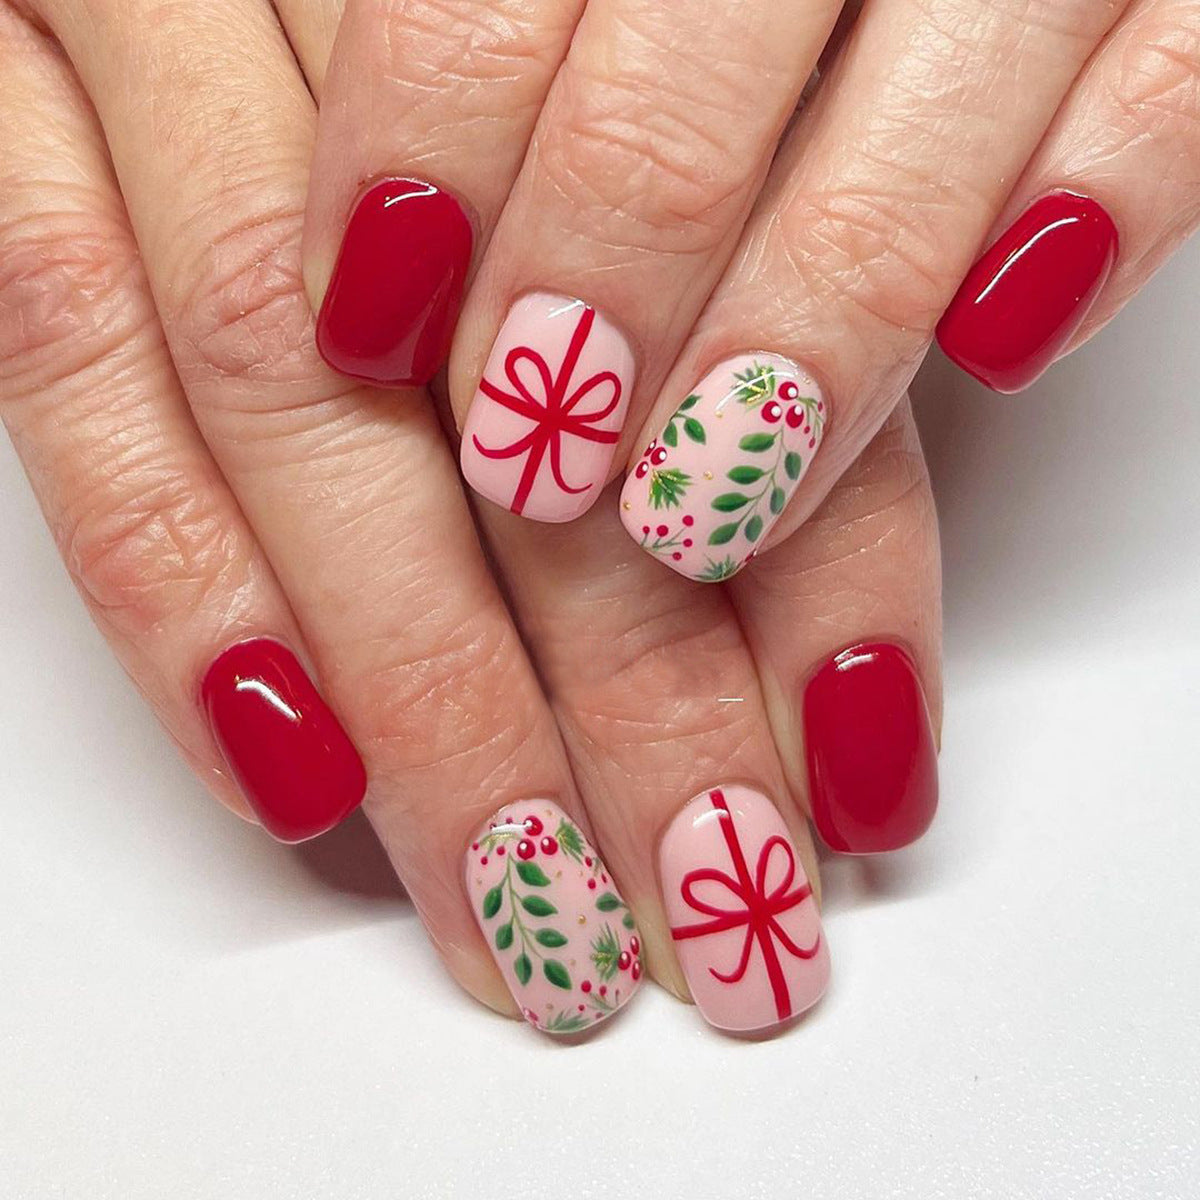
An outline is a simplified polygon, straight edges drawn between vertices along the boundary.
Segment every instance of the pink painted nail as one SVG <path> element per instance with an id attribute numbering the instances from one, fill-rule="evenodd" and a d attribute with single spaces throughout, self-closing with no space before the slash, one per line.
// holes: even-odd
<path id="1" fill-rule="evenodd" d="M 517 803 L 500 811 L 478 831 L 467 849 L 465 878 L 472 909 L 494 957 L 527 1022 L 550 1034 L 578 1034 L 612 1015 L 630 999 L 642 978 L 641 944 L 632 915 L 612 881 L 607 868 L 576 825 L 553 802 L 538 800 Z"/>
<path id="2" fill-rule="evenodd" d="M 629 533 L 640 545 L 667 565 L 693 579 L 711 582 L 730 578 L 750 560 L 807 471 L 822 441 L 828 408 L 816 381 L 792 362 L 775 354 L 740 355 L 714 368 L 682 402 L 626 480 L 621 497 L 621 517 Z"/>
<path id="3" fill-rule="evenodd" d="M 580 516 L 595 502 L 605 482 L 628 407 L 635 373 L 632 351 L 622 334 L 584 301 L 547 293 L 534 293 L 521 298 L 509 312 L 493 347 L 481 382 L 466 419 L 460 460 L 464 477 L 478 493 L 520 515 L 545 522 L 567 522 Z"/>
<path id="4" fill-rule="evenodd" d="M 660 849 L 660 868 L 665 907 L 679 959 L 696 1002 L 706 1020 L 719 1029 L 741 1032 L 759 1030 L 784 1022 L 814 1005 L 826 990 L 830 973 L 829 957 L 815 900 L 797 851 L 776 808 L 765 796 L 747 787 L 734 785 L 708 791 L 690 801 L 668 827 Z"/>

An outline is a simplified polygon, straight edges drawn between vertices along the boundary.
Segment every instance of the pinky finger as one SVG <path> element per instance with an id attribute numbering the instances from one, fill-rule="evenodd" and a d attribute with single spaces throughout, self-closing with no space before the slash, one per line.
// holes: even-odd
<path id="1" fill-rule="evenodd" d="M 195 427 L 170 358 L 99 129 L 81 88 L 51 43 L 0 2 L 0 240 L 0 411 L 70 572 L 101 631 L 197 773 L 224 804 L 290 842 L 322 832 L 358 805 L 365 783 L 358 754 L 299 663 L 303 643 L 286 600 L 254 535 Z"/>
<path id="2" fill-rule="evenodd" d="M 1193 0 L 1137 0 L 1106 39 L 1077 80 L 995 227 L 1002 231 L 971 270 L 938 326 L 937 337 L 944 352 L 960 367 L 997 392 L 1014 393 L 1031 385 L 1055 360 L 1079 346 L 1111 320 L 1200 223 L 1200 6 Z"/>

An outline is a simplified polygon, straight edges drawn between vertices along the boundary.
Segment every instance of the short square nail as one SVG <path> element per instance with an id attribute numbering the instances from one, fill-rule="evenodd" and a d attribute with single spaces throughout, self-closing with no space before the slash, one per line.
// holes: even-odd
<path id="1" fill-rule="evenodd" d="M 388 179 L 374 185 L 361 195 L 348 221 L 338 257 L 317 322 L 317 346 L 324 359 L 336 372 L 383 387 L 421 386 L 431 380 L 446 360 L 458 315 L 472 250 L 472 226 L 455 197 L 431 184 L 413 179 Z"/>
<path id="2" fill-rule="evenodd" d="M 1110 273 L 1118 252 L 1118 232 L 1112 219 L 1102 205 L 1085 196 L 1063 191 L 1047 195 L 1028 208 L 973 266 L 937 327 L 937 339 L 945 355 L 992 390 L 1013 394 L 1031 385 L 1066 348 L 1081 326 Z"/>
<path id="3" fill-rule="evenodd" d="M 201 699 L 215 739 L 231 771 L 266 830 L 283 842 L 300 842 L 328 831 L 358 807 L 365 791 L 366 777 L 362 761 L 351 741 L 293 653 L 273 639 L 259 638 L 235 643 L 218 656 L 208 669 L 201 684 Z"/>
<path id="4" fill-rule="evenodd" d="M 545 1033 L 560 1035 L 581 1033 L 609 1017 L 630 1000 L 642 977 L 641 943 L 632 915 L 613 882 L 606 867 L 573 820 L 549 800 L 529 800 L 502 809 L 475 833 L 465 856 L 465 880 L 471 907 L 489 948 L 526 1021 Z"/>
<path id="5" fill-rule="evenodd" d="M 812 814 L 819 835 L 832 850 L 848 854 L 871 854 L 897 850 L 917 840 L 932 823 L 938 804 L 937 748 L 923 690 L 912 659 L 898 646 L 884 641 L 851 646 L 826 661 L 808 681 L 803 694 L 803 717 Z"/>
<path id="6" fill-rule="evenodd" d="M 635 376 L 634 357 L 627 341 L 617 328 L 582 300 L 538 291 L 516 301 L 499 332 L 465 423 L 461 454 L 462 473 L 476 492 L 519 515 L 544 522 L 564 522 L 577 518 L 595 502 L 604 485 L 628 407 Z"/>
<path id="7" fill-rule="evenodd" d="M 728 785 L 705 792 L 691 800 L 671 822 L 660 845 L 660 875 L 665 908 L 679 959 L 695 1001 L 706 1021 L 720 1029 L 733 1032 L 759 1031 L 783 1023 L 812 1007 L 827 989 L 831 966 L 817 906 L 799 855 L 780 814 L 767 797 L 746 786 Z"/>
<path id="8" fill-rule="evenodd" d="M 731 577 L 751 559 L 808 470 L 822 440 L 827 419 L 826 402 L 814 378 L 792 362 L 775 354 L 757 353 L 730 358 L 708 373 L 680 403 L 626 480 L 621 497 L 621 516 L 628 533 L 649 553 L 678 572 L 698 581 L 715 582 Z"/>

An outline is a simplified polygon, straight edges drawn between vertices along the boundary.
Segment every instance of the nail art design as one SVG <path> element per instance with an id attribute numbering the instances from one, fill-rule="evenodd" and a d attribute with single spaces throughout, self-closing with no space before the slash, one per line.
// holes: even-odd
<path id="1" fill-rule="evenodd" d="M 931 825 L 938 806 L 938 770 L 936 744 L 922 685 L 911 658 L 896 644 L 874 641 L 845 648 L 822 664 L 805 685 L 802 706 L 812 814 L 818 833 L 832 850 L 850 854 L 872 854 L 897 850 L 917 840 Z"/>
<path id="2" fill-rule="evenodd" d="M 815 1004 L 828 985 L 829 959 L 812 890 L 781 816 L 766 797 L 747 787 L 733 785 L 705 792 L 688 803 L 667 829 L 659 854 L 665 906 L 679 957 L 698 1007 L 711 1025 L 731 1031 L 758 1030 L 787 1020 Z"/>
<path id="3" fill-rule="evenodd" d="M 501 328 L 465 424 L 461 455 L 463 475 L 478 493 L 522 516 L 549 522 L 564 522 L 578 517 L 594 503 L 607 476 L 626 413 L 635 376 L 632 352 L 620 332 L 582 300 L 538 292 L 517 301 Z"/>
<path id="4" fill-rule="evenodd" d="M 330 710 L 295 655 L 280 643 L 268 638 L 253 638 L 230 646 L 211 663 L 201 684 L 201 699 L 216 743 L 264 828 L 282 842 L 299 842 L 326 832 L 357 808 L 366 790 L 366 775 L 362 760 L 334 713 Z"/>
<path id="5" fill-rule="evenodd" d="M 431 380 L 447 358 L 472 253 L 473 235 L 469 220 L 455 196 L 427 182 L 413 179 L 386 179 L 369 187 L 358 200 L 349 219 L 316 327 L 317 348 L 329 366 L 341 373 L 383 387 L 419 386 Z"/>
<path id="6" fill-rule="evenodd" d="M 1118 232 L 1110 215 L 1097 200 L 1064 190 L 1044 196 L 1029 207 L 971 268 L 936 329 L 937 339 L 945 355 L 995 392 L 1016 393 L 1031 385 L 1066 348 L 1079 329 L 1111 273 L 1118 254 Z"/>
<path id="7" fill-rule="evenodd" d="M 545 1033 L 576 1034 L 612 1015 L 630 999 L 642 978 L 641 944 L 631 913 L 611 881 L 606 867 L 579 829 L 556 805 L 544 800 L 515 805 L 497 814 L 473 839 L 466 858 L 466 882 L 474 913 L 490 949 L 527 1021 Z"/>
<path id="8" fill-rule="evenodd" d="M 622 519 L 629 533 L 643 548 L 680 573 L 707 583 L 729 578 L 749 562 L 808 469 L 822 441 L 827 417 L 825 401 L 815 380 L 789 360 L 770 354 L 742 355 L 715 368 L 678 407 L 625 482 L 621 498 Z"/>

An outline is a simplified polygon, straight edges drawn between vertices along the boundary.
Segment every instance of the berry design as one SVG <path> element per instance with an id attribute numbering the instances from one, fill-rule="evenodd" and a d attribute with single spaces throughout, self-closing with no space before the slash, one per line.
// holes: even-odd
<path id="1" fill-rule="evenodd" d="M 616 1012 L 629 998 L 641 979 L 640 943 L 633 918 L 610 880 L 606 867 L 575 824 L 553 804 L 543 801 L 499 812 L 473 840 L 467 854 L 466 877 L 478 923 L 527 1021 L 548 1033 L 575 1033 Z"/>
<path id="2" fill-rule="evenodd" d="M 643 548 L 687 576 L 710 583 L 729 578 L 749 562 L 807 470 L 824 436 L 827 408 L 815 380 L 786 359 L 766 354 L 740 357 L 718 367 L 705 378 L 668 421 L 658 439 L 650 443 L 628 480 L 622 494 L 622 517 L 628 531 Z"/>
<path id="3" fill-rule="evenodd" d="M 537 292 L 516 302 L 497 338 L 463 430 L 462 465 L 467 479 L 478 492 L 522 515 L 549 521 L 569 520 L 589 507 L 605 478 L 619 436 L 633 382 L 633 358 L 625 338 L 593 308 L 579 300 Z"/>

